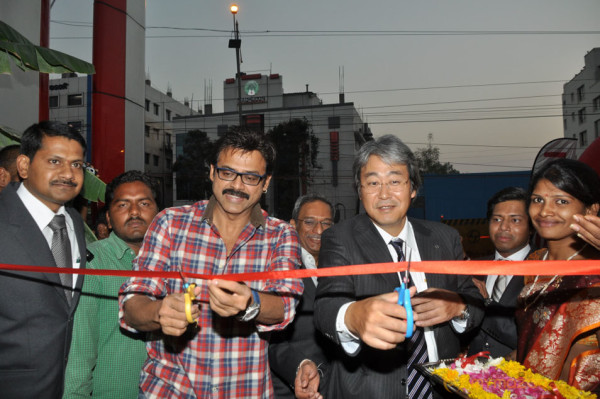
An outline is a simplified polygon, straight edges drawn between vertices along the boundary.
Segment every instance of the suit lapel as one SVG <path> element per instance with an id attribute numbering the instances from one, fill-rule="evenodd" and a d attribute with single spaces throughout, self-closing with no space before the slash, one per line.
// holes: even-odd
<path id="1" fill-rule="evenodd" d="M 79 254 L 78 257 L 80 260 L 79 269 L 85 269 L 86 265 L 87 255 L 85 238 L 85 234 L 82 223 L 80 223 L 80 217 L 76 210 L 72 208 L 66 208 L 66 210 L 69 214 L 73 222 L 76 240 L 77 240 Z M 71 302 L 71 311 L 74 311 L 77 306 L 84 279 L 84 274 L 79 274 L 77 278 L 73 295 L 73 299 Z"/>

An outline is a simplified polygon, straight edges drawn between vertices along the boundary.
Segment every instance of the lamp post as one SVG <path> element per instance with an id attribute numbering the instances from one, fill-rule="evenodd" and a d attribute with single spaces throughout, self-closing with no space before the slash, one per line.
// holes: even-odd
<path id="1" fill-rule="evenodd" d="M 240 60 L 240 56 L 241 40 L 239 36 L 239 29 L 238 24 L 236 20 L 236 15 L 239 9 L 237 5 L 234 4 L 230 6 L 230 11 L 233 15 L 233 19 L 235 39 L 229 39 L 229 48 L 236 48 L 236 60 L 237 72 L 236 76 L 238 96 L 238 107 L 239 125 L 241 129 L 243 123 L 242 112 L 241 89 L 241 81 Z"/>

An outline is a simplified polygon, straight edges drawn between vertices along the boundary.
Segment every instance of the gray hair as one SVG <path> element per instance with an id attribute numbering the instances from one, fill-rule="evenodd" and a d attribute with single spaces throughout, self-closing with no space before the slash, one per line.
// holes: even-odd
<path id="1" fill-rule="evenodd" d="M 298 222 L 299 213 L 301 209 L 305 204 L 320 201 L 324 203 L 329 206 L 331 213 L 331 217 L 334 218 L 334 208 L 331 202 L 324 197 L 318 194 L 308 194 L 299 197 L 296 201 L 292 213 L 292 219 Z"/>
<path id="2" fill-rule="evenodd" d="M 392 135 L 385 135 L 375 140 L 369 141 L 362 145 L 355 156 L 353 166 L 353 170 L 355 182 L 355 188 L 359 191 L 361 186 L 360 179 L 361 171 L 368 161 L 371 155 L 375 155 L 379 157 L 387 164 L 402 164 L 407 166 L 412 190 L 417 191 L 422 184 L 419 168 L 418 161 L 409 147 L 404 144 L 400 139 Z"/>

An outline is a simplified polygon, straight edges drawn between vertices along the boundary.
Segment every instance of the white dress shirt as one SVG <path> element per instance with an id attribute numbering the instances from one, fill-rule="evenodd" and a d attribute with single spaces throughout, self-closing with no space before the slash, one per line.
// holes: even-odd
<path id="1" fill-rule="evenodd" d="M 525 259 L 529 253 L 531 249 L 529 243 L 525 247 L 509 256 L 505 258 L 496 251 L 495 254 L 495 262 L 500 260 L 505 261 L 521 261 Z M 490 298 L 491 298 L 498 275 L 489 275 L 486 280 L 486 289 Z M 507 275 L 506 286 L 508 286 L 513 276 L 511 275 Z"/>
<path id="2" fill-rule="evenodd" d="M 56 214 L 62 214 L 65 216 L 65 221 L 71 248 L 71 257 L 73 264 L 72 268 L 79 268 L 81 262 L 79 250 L 75 233 L 73 220 L 63 206 L 55 213 L 29 191 L 24 184 L 20 184 L 17 193 L 26 208 L 40 229 L 51 249 L 53 235 L 53 231 L 48 225 Z M 75 287 L 78 275 L 73 274 L 73 288 Z"/>

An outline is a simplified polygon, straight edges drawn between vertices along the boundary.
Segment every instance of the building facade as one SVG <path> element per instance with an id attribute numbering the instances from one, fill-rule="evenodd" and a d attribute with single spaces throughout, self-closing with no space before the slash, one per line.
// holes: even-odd
<path id="1" fill-rule="evenodd" d="M 353 216 L 357 212 L 358 199 L 352 174 L 352 165 L 355 151 L 364 141 L 366 135 L 362 131 L 368 131 L 352 102 L 345 103 L 341 94 L 339 103 L 323 104 L 316 94 L 308 90 L 304 92 L 286 94 L 283 90 L 282 76 L 278 74 L 264 75 L 263 74 L 243 75 L 240 81 L 242 97 L 242 123 L 250 128 L 267 133 L 281 124 L 296 120 L 306 121 L 313 136 L 319 142 L 316 146 L 316 161 L 314 165 L 304 164 L 297 167 L 311 177 L 307 181 L 294 176 L 274 176 L 272 185 L 266 197 L 266 207 L 270 214 L 283 219 L 288 219 L 291 212 L 288 205 L 284 210 L 278 204 L 283 185 L 282 179 L 295 180 L 293 186 L 287 189 L 285 194 L 296 196 L 309 193 L 318 193 L 329 199 L 335 206 L 337 218 L 342 220 Z M 176 156 L 183 154 L 183 143 L 188 132 L 198 130 L 205 132 L 210 140 L 214 141 L 234 126 L 239 126 L 239 118 L 237 97 L 238 88 L 236 79 L 226 79 L 224 83 L 224 113 L 213 114 L 209 112 L 199 115 L 175 118 L 173 122 L 177 142 Z M 190 198 L 184 191 L 176 189 L 175 204 L 189 203 L 202 198 Z M 292 154 L 279 153 L 277 157 L 291 157 Z"/>
<path id="2" fill-rule="evenodd" d="M 173 99 L 171 91 L 164 93 L 152 87 L 150 80 L 146 80 L 145 90 L 144 117 L 144 140 L 139 144 L 138 151 L 144 155 L 144 171 L 157 179 L 160 183 L 161 191 L 159 195 L 164 206 L 171 206 L 173 202 L 173 126 L 172 122 L 173 118 L 186 115 L 193 115 L 198 114 L 187 105 Z M 78 129 L 90 147 L 92 143 L 92 77 L 73 74 L 65 74 L 60 79 L 50 79 L 49 95 L 50 119 L 67 123 Z M 90 163 L 92 152 L 90 148 L 86 154 Z M 98 177 L 103 178 L 101 169 Z"/>
<path id="3" fill-rule="evenodd" d="M 600 47 L 593 49 L 586 54 L 584 58 L 585 63 L 583 69 L 571 80 L 564 84 L 562 97 L 564 137 L 569 138 L 574 138 L 578 140 L 577 151 L 577 157 L 588 147 L 591 142 L 600 137 Z"/>

